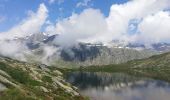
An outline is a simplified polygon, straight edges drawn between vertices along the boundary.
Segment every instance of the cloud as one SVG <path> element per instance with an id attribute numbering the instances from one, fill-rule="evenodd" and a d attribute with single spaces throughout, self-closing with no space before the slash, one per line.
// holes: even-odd
<path id="1" fill-rule="evenodd" d="M 54 25 L 48 25 L 45 30 L 45 32 L 50 34 L 50 35 L 54 34 L 55 36 L 56 31 L 55 33 L 55 29 Z"/>
<path id="2" fill-rule="evenodd" d="M 28 17 L 18 24 L 10 29 L 9 31 L 0 33 L 0 55 L 6 56 L 14 58 L 21 60 L 25 60 L 25 54 L 29 54 L 30 52 L 27 47 L 25 43 L 23 41 L 15 39 L 18 38 L 23 38 L 23 39 L 32 34 L 36 34 L 38 31 L 39 33 L 42 26 L 45 22 L 48 15 L 48 11 L 45 5 L 41 3 L 36 13 L 32 12 Z"/>
<path id="3" fill-rule="evenodd" d="M 86 9 L 80 14 L 74 14 L 68 18 L 66 18 L 60 21 L 56 24 L 56 33 L 60 34 L 56 40 L 56 42 L 60 44 L 61 45 L 66 46 L 70 46 L 75 43 L 82 40 L 87 39 L 91 40 L 90 39 L 92 38 L 93 40 L 95 36 L 96 38 L 96 35 L 100 35 L 104 33 L 107 27 L 107 25 L 104 16 L 99 10 L 91 9 Z"/>
<path id="4" fill-rule="evenodd" d="M 24 54 L 25 54 L 29 52 L 26 46 L 24 46 L 26 45 L 18 41 L 0 41 L 0 55 L 1 55 L 13 58 L 24 61 L 26 61 L 25 56 L 24 58 Z"/>
<path id="5" fill-rule="evenodd" d="M 48 15 L 48 11 L 45 5 L 44 4 L 40 4 L 40 5 L 37 12 L 35 14 L 34 12 L 30 13 L 29 12 L 29 17 L 25 19 L 17 25 L 11 28 L 9 31 L 1 33 L 0 35 L 0 39 L 9 39 L 20 38 L 28 36 L 34 33 L 35 33 L 39 32 L 42 26 L 42 24 L 43 26 L 45 22 Z"/>
<path id="6" fill-rule="evenodd" d="M 60 35 L 56 42 L 66 46 L 67 45 L 71 45 L 77 42 L 77 41 L 92 42 L 101 42 L 106 44 L 113 40 L 119 40 L 128 42 L 132 42 L 139 41 L 139 36 L 141 36 L 145 35 L 145 37 L 150 36 L 148 35 L 154 36 L 156 32 L 154 34 L 153 31 L 147 32 L 144 34 L 142 33 L 144 32 L 143 28 L 139 29 L 137 25 L 139 25 L 139 28 L 146 25 L 140 25 L 138 24 L 143 23 L 148 16 L 151 16 L 156 14 L 160 12 L 165 12 L 164 10 L 168 8 L 170 8 L 170 1 L 168 0 L 132 0 L 128 2 L 123 4 L 113 4 L 110 9 L 110 12 L 108 17 L 104 17 L 104 16 L 99 10 L 93 9 L 86 9 L 79 14 L 73 14 L 69 17 L 59 21 L 56 24 L 56 26 L 51 26 L 47 28 L 52 31 L 53 29 L 53 33 L 61 34 Z M 166 25 L 161 25 L 163 26 L 166 32 L 163 32 L 166 34 L 168 31 L 168 26 L 164 27 Z M 140 32 L 138 33 L 130 33 L 129 35 L 129 30 L 130 30 L 135 27 L 132 32 Z M 131 21 L 135 21 L 135 26 L 132 26 Z M 143 34 L 144 35 L 138 35 L 139 33 Z M 170 23 L 166 20 L 167 22 L 165 23 Z M 158 24 L 156 23 L 151 23 L 154 24 Z M 158 19 L 153 19 L 156 20 Z"/>
<path id="7" fill-rule="evenodd" d="M 139 25 L 138 29 L 141 33 L 141 35 L 140 33 L 137 39 L 141 41 L 153 43 L 163 41 L 168 41 L 170 38 L 170 12 L 167 12 L 161 11 L 153 15 L 149 15 L 143 19 L 143 20 Z"/>
<path id="8" fill-rule="evenodd" d="M 165 9 L 170 6 L 169 5 L 170 1 L 168 0 L 137 0 L 133 0 L 123 4 L 117 5 L 115 4 L 111 6 L 110 13 L 107 19 L 106 20 L 108 25 L 108 29 L 112 35 L 112 37 L 116 37 L 117 38 L 122 36 L 123 35 L 127 35 L 128 25 L 129 21 L 135 19 L 140 19 L 138 20 L 145 18 L 146 16 L 154 14 Z"/>
<path id="9" fill-rule="evenodd" d="M 85 42 L 96 43 L 101 42 L 104 44 L 109 44 L 113 40 L 119 40 L 127 42 L 137 42 L 152 43 L 161 41 L 170 40 L 170 36 L 168 32 L 170 32 L 170 10 L 166 10 L 170 8 L 170 0 L 131 0 L 126 3 L 122 4 L 113 4 L 110 9 L 109 15 L 106 17 L 101 11 L 97 9 L 89 8 L 84 10 L 79 14 L 73 13 L 69 18 L 60 19 L 54 24 L 51 22 L 46 20 L 48 16 L 48 10 L 44 4 L 40 4 L 39 8 L 38 8 L 37 12 L 28 12 L 29 16 L 21 22 L 6 32 L 0 33 L 0 54 L 19 59 L 25 59 L 25 55 L 34 55 L 34 53 L 28 49 L 26 45 L 21 41 L 17 41 L 16 38 L 25 38 L 30 35 L 35 34 L 41 31 L 42 26 L 46 25 L 45 30 L 48 34 L 54 35 L 55 34 L 59 34 L 55 39 L 54 43 L 63 47 L 69 47 L 74 45 L 80 42 Z M 56 47 L 51 46 L 43 44 L 41 48 L 44 53 L 39 60 L 46 63 L 52 59 L 51 57 L 57 52 Z M 79 4 L 79 6 L 88 6 L 88 3 L 92 0 L 85 0 L 83 4 Z M 134 33 L 129 34 L 129 30 Z M 54 2 L 57 0 L 53 0 L 50 2 Z"/>
<path id="10" fill-rule="evenodd" d="M 93 0 L 83 0 L 82 2 L 78 2 L 76 5 L 76 7 L 88 7 L 90 2 Z"/>
<path id="11" fill-rule="evenodd" d="M 54 61 L 53 56 L 57 56 L 55 54 L 57 50 L 57 48 L 52 46 L 44 46 L 43 51 L 44 49 L 44 53 L 42 58 L 41 59 L 42 62 L 46 64 L 49 64 L 53 62 Z"/>
<path id="12" fill-rule="evenodd" d="M 89 98 L 95 99 L 98 100 L 167 100 L 167 98 L 170 98 L 170 96 L 168 92 L 168 85 L 166 85 L 163 82 L 161 86 L 157 82 L 149 81 L 143 81 L 139 80 L 141 81 L 129 82 L 129 83 L 132 83 L 129 85 L 128 82 L 123 83 L 121 82 L 113 85 L 108 86 L 104 86 L 108 88 L 106 89 L 104 89 L 92 87 L 88 87 L 88 88 L 81 91 L 82 94 L 89 96 Z M 124 84 L 123 85 L 122 87 L 120 84 Z"/>
<path id="13" fill-rule="evenodd" d="M 63 0 L 48 0 L 50 4 L 52 4 L 56 2 L 59 4 L 63 3 L 65 1 Z"/>

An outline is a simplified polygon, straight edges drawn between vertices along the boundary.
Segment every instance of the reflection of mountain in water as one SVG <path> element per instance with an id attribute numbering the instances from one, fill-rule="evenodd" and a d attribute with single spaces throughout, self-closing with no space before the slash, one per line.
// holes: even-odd
<path id="1" fill-rule="evenodd" d="M 89 97 L 92 100 L 167 100 L 167 98 L 170 98 L 170 84 L 166 82 L 163 81 L 150 79 L 142 77 L 129 76 L 129 75 L 122 73 L 105 73 L 99 72 L 101 73 L 80 72 L 72 72 L 74 73 L 69 73 L 67 76 L 67 81 L 71 83 L 79 88 L 81 94 L 82 94 Z"/>
<path id="2" fill-rule="evenodd" d="M 135 77 L 120 73 L 116 73 L 112 74 L 108 73 L 98 73 L 82 72 L 76 72 L 68 74 L 68 82 L 72 83 L 73 85 L 77 86 L 82 89 L 90 87 L 96 87 L 96 88 L 100 87 L 105 88 L 107 85 L 107 87 L 110 86 L 113 88 L 118 88 L 131 85 L 131 84 L 135 84 L 135 82 L 140 81 L 138 82 L 143 82 L 138 80 L 142 79 L 141 78 Z"/>

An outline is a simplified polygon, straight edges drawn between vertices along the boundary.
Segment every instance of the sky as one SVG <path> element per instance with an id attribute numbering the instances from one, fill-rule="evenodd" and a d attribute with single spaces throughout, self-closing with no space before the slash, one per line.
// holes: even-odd
<path id="1" fill-rule="evenodd" d="M 72 13 L 79 13 L 88 8 L 100 9 L 106 17 L 107 16 L 108 16 L 109 11 L 112 4 L 118 4 L 123 3 L 129 1 L 127 0 L 0 0 L 0 32 L 6 31 L 10 28 L 18 23 L 22 20 L 28 15 L 29 11 L 36 11 L 40 4 L 42 3 L 46 4 L 45 5 L 48 9 L 49 13 L 48 20 L 52 22 L 55 22 L 60 19 L 71 16 Z"/>
<path id="2" fill-rule="evenodd" d="M 119 41 L 124 44 L 133 43 L 141 43 L 148 46 L 154 43 L 165 42 L 170 42 L 170 0 L 0 0 L 0 55 L 11 57 L 19 60 L 26 61 L 28 56 L 34 59 L 34 52 L 29 49 L 26 42 L 18 41 L 26 38 L 31 35 L 44 32 L 48 35 L 58 35 L 52 42 L 56 45 L 60 45 L 61 48 L 66 48 L 71 47 L 80 42 L 93 43 L 102 43 L 109 46 L 112 45 L 114 40 Z M 58 52 L 58 48 L 52 45 L 42 44 L 41 48 L 44 50 L 43 56 L 37 59 L 43 62 L 49 62 L 49 58 L 53 59 L 53 55 Z"/>
<path id="3" fill-rule="evenodd" d="M 10 38 L 11 39 L 19 37 L 23 37 L 40 32 L 45 32 L 49 34 L 60 34 L 60 38 L 55 41 L 63 45 L 67 45 L 68 42 L 72 44 L 78 41 L 85 42 L 98 42 L 107 43 L 113 40 L 117 40 L 131 42 L 140 42 L 148 44 L 158 42 L 169 42 L 170 38 L 170 5 L 170 0 L 0 0 L 0 39 Z"/>

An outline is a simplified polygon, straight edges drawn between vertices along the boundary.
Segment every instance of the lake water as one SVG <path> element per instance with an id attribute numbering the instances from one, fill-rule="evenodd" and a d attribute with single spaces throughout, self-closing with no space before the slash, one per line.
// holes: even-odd
<path id="1" fill-rule="evenodd" d="M 144 77 L 141 77 L 131 76 L 124 73 L 115 73 L 95 72 L 71 72 L 73 73 L 68 73 L 66 76 L 67 81 L 74 85 L 78 87 L 81 94 L 90 98 L 90 100 L 170 100 L 170 84 L 167 82 L 162 81 L 160 80 L 156 80 Z"/>

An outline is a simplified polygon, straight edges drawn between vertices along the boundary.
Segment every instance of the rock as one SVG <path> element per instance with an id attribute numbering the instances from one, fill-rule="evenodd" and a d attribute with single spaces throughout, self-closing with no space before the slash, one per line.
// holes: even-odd
<path id="1" fill-rule="evenodd" d="M 124 63 L 131 60 L 138 59 L 147 58 L 158 53 L 147 50 L 138 50 L 127 48 L 116 48 L 112 47 L 110 48 L 103 46 L 90 46 L 82 45 L 84 46 L 75 47 L 67 49 L 62 50 L 61 55 L 61 59 L 65 61 L 66 62 L 72 62 L 78 65 L 83 66 L 99 65 L 103 65 L 116 64 Z"/>
<path id="2" fill-rule="evenodd" d="M 63 75 L 60 71 L 56 70 L 52 72 L 54 73 L 61 76 L 62 75 Z"/>
<path id="3" fill-rule="evenodd" d="M 42 86 L 40 86 L 40 88 L 42 91 L 47 93 L 48 91 L 49 93 L 48 89 Z"/>
<path id="4" fill-rule="evenodd" d="M 48 66 L 44 64 L 40 64 L 39 67 L 41 69 L 46 71 L 50 71 L 48 68 Z"/>
<path id="5" fill-rule="evenodd" d="M 0 84 L 0 92 L 6 90 L 8 88 L 6 86 L 1 83 Z"/>
<path id="6" fill-rule="evenodd" d="M 2 75 L 10 78 L 10 77 L 7 73 L 2 70 L 0 70 L 0 75 Z"/>
<path id="7" fill-rule="evenodd" d="M 75 96 L 76 94 L 77 96 L 80 95 L 79 93 L 72 88 L 68 86 L 67 86 L 60 82 L 57 78 L 53 78 L 53 81 L 58 85 L 64 89 L 69 93 L 70 93 Z"/>
<path id="8" fill-rule="evenodd" d="M 9 84 L 15 87 L 18 87 L 16 84 L 10 81 L 6 78 L 0 75 L 0 82 L 7 84 Z"/>

